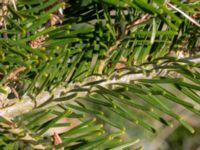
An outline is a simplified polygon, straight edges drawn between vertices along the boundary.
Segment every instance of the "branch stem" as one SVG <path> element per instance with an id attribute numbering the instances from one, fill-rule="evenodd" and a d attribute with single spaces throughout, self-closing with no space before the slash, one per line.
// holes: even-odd
<path id="1" fill-rule="evenodd" d="M 49 100 L 53 98 L 57 98 L 62 96 L 67 96 L 73 94 L 70 91 L 74 89 L 77 89 L 77 87 L 81 87 L 87 83 L 93 82 L 95 81 L 106 80 L 103 82 L 98 83 L 98 85 L 106 87 L 108 85 L 114 83 L 120 83 L 120 82 L 124 83 L 128 83 L 133 80 L 141 79 L 145 78 L 146 79 L 155 77 L 161 75 L 160 72 L 156 73 L 156 72 L 153 73 L 149 76 L 142 73 L 127 74 L 127 70 L 125 70 L 120 73 L 127 75 L 122 76 L 121 78 L 117 78 L 115 77 L 111 79 L 107 80 L 108 78 L 104 76 L 100 77 L 101 76 L 93 76 L 86 78 L 83 82 L 73 83 L 69 84 L 66 89 L 63 85 L 54 89 L 51 93 L 46 91 L 41 92 L 36 98 L 34 101 L 30 96 L 26 95 L 25 95 L 13 105 L 2 109 L 0 111 L 0 116 L 7 117 L 5 118 L 11 119 L 24 113 L 29 112 L 35 108 L 40 106 L 45 103 L 48 103 L 48 99 Z M 77 92 L 77 96 L 71 99 L 72 100 L 78 98 L 76 97 L 81 97 L 86 96 L 87 92 Z M 46 107 L 54 106 L 58 104 L 62 104 L 64 102 L 49 102 L 50 103 L 45 106 Z M 193 58 L 195 59 L 188 58 L 188 60 L 192 62 L 198 63 L 200 62 L 200 58 Z M 162 74 L 163 77 L 163 75 L 169 73 L 165 70 Z M 62 93 L 67 93 L 64 95 L 62 95 Z"/>

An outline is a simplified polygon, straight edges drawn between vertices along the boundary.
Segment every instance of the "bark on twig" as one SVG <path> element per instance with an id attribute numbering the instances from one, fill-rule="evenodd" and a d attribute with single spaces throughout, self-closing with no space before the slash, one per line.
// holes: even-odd
<path id="1" fill-rule="evenodd" d="M 92 82 L 100 80 L 107 79 L 107 78 L 97 76 L 99 77 L 89 77 L 85 79 L 82 83 L 73 83 L 69 84 L 67 88 L 62 87 L 58 87 L 52 92 L 51 93 L 46 91 L 41 92 L 36 98 L 37 107 L 43 104 L 49 100 L 52 96 L 53 94 L 54 98 L 56 98 L 60 97 L 63 92 L 67 94 L 65 96 L 71 95 L 73 93 L 69 93 L 67 92 L 71 90 L 77 88 L 77 84 L 79 88 L 80 87 L 89 82 Z M 6 117 L 10 119 L 11 119 L 24 113 L 29 112 L 33 109 L 35 108 L 35 103 L 30 96 L 26 95 L 25 95 L 21 97 L 21 100 L 16 103 L 16 104 L 6 108 L 0 110 L 0 116 Z M 157 74 L 161 75 L 159 71 L 158 73 L 152 73 L 151 76 L 146 76 L 146 75 L 142 73 L 134 74 L 129 74 L 125 75 L 119 79 L 113 78 L 104 82 L 99 83 L 98 85 L 106 87 L 108 85 L 112 83 L 128 83 L 132 80 L 152 78 L 159 75 Z M 82 97 L 86 96 L 87 92 L 79 92 L 75 98 L 71 99 L 72 100 L 76 99 L 78 97 Z M 45 107 L 53 106 L 64 103 L 65 102 L 51 102 Z M 192 62 L 198 63 L 200 62 L 200 58 L 196 58 L 192 59 L 187 59 Z M 165 71 L 164 72 L 162 75 L 162 76 L 167 73 L 169 72 Z M 125 70 L 124 74 L 126 72 Z"/>
<path id="2" fill-rule="evenodd" d="M 112 54 L 112 53 L 120 44 L 124 37 L 124 36 L 119 35 L 115 36 L 119 38 L 116 38 L 116 42 L 115 40 L 109 49 L 108 50 L 108 51 L 106 55 L 106 58 L 100 61 L 99 69 L 98 72 L 101 73 L 102 73 L 106 65 L 106 63 L 109 59 Z M 129 33 L 130 29 L 149 20 L 151 16 L 151 15 L 147 13 L 142 16 L 137 18 L 128 24 L 127 24 L 125 28 L 124 33 L 119 32 L 119 34 L 124 34 L 125 36 Z"/>

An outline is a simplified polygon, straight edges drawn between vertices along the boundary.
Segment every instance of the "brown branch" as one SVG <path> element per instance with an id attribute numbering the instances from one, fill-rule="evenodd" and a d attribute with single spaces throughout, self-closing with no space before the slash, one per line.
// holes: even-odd
<path id="1" fill-rule="evenodd" d="M 116 41 L 114 41 L 110 48 L 109 47 L 108 51 L 106 55 L 106 58 L 100 61 L 99 69 L 98 71 L 101 75 L 106 65 L 106 63 L 109 59 L 115 49 L 119 46 L 121 42 L 124 38 L 124 36 L 120 36 L 124 34 L 125 36 L 129 33 L 130 29 L 145 22 L 149 20 L 151 16 L 151 15 L 147 13 L 142 16 L 137 18 L 131 22 L 127 24 L 125 28 L 124 33 L 119 32 L 119 34 L 115 37 L 118 37 Z"/>
<path id="2" fill-rule="evenodd" d="M 130 23 L 126 26 L 126 31 L 125 29 L 126 35 L 130 29 L 136 26 L 145 22 L 149 20 L 151 16 L 151 15 L 147 13 L 143 15 L 143 16 L 136 19 Z"/>

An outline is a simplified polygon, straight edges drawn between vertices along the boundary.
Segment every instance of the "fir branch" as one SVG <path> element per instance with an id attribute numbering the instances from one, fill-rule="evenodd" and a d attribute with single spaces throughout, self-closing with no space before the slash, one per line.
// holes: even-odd
<path id="1" fill-rule="evenodd" d="M 128 83 L 133 80 L 144 79 L 150 79 L 156 77 L 160 76 L 158 75 L 164 76 L 169 73 L 165 70 L 163 70 L 161 74 L 161 72 L 154 72 L 150 75 L 142 73 L 128 74 L 127 73 L 127 71 L 121 72 L 121 74 L 127 74 L 127 75 L 122 76 L 121 78 L 116 78 L 114 75 L 114 78 L 109 79 L 109 77 L 98 76 L 94 77 L 89 77 L 84 80 L 84 81 L 76 83 L 72 83 L 67 86 L 67 88 L 63 87 L 64 86 L 58 87 L 51 92 L 45 91 L 41 92 L 36 98 L 34 101 L 30 96 L 26 95 L 23 96 L 16 104 L 6 108 L 3 108 L 0 112 L 0 116 L 3 116 L 11 119 L 15 117 L 23 114 L 30 111 L 35 108 L 35 102 L 37 103 L 36 107 L 39 107 L 44 104 L 48 102 L 47 106 L 45 107 L 53 106 L 58 104 L 62 104 L 64 102 L 52 102 L 50 101 L 54 98 L 55 99 L 60 97 L 67 96 L 71 95 L 73 93 L 68 93 L 70 91 L 76 90 L 78 86 L 79 87 L 81 88 L 81 87 L 88 83 L 95 82 L 103 80 L 107 80 L 105 82 L 101 82 L 97 85 L 105 86 L 116 83 Z M 86 96 L 89 92 L 81 92 L 71 99 L 71 101 L 75 100 L 78 97 L 82 97 Z M 199 64 L 198 63 L 200 62 L 200 58 L 193 58 L 195 59 L 188 58 L 190 59 L 185 59 L 191 62 Z M 152 71 L 153 69 L 151 63 L 147 68 L 152 68 Z M 63 95 L 63 93 L 66 93 L 66 95 Z"/>

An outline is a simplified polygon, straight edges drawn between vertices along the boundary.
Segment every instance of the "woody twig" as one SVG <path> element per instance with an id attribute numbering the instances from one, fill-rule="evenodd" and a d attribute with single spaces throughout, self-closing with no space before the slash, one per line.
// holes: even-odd
<path id="1" fill-rule="evenodd" d="M 99 67 L 99 71 L 98 72 L 102 74 L 103 72 L 104 67 L 105 69 L 106 63 L 109 59 L 112 54 L 112 53 L 120 44 L 124 37 L 124 36 L 118 35 L 116 36 L 120 38 L 116 38 L 117 40 L 113 42 L 113 43 L 110 48 L 109 48 L 107 52 L 106 57 L 105 59 L 101 60 Z M 151 18 L 151 15 L 147 13 L 142 16 L 138 18 L 137 18 L 128 24 L 127 24 L 125 28 L 124 33 L 118 33 L 120 34 L 124 34 L 126 36 L 129 33 L 130 29 L 147 21 Z"/>

